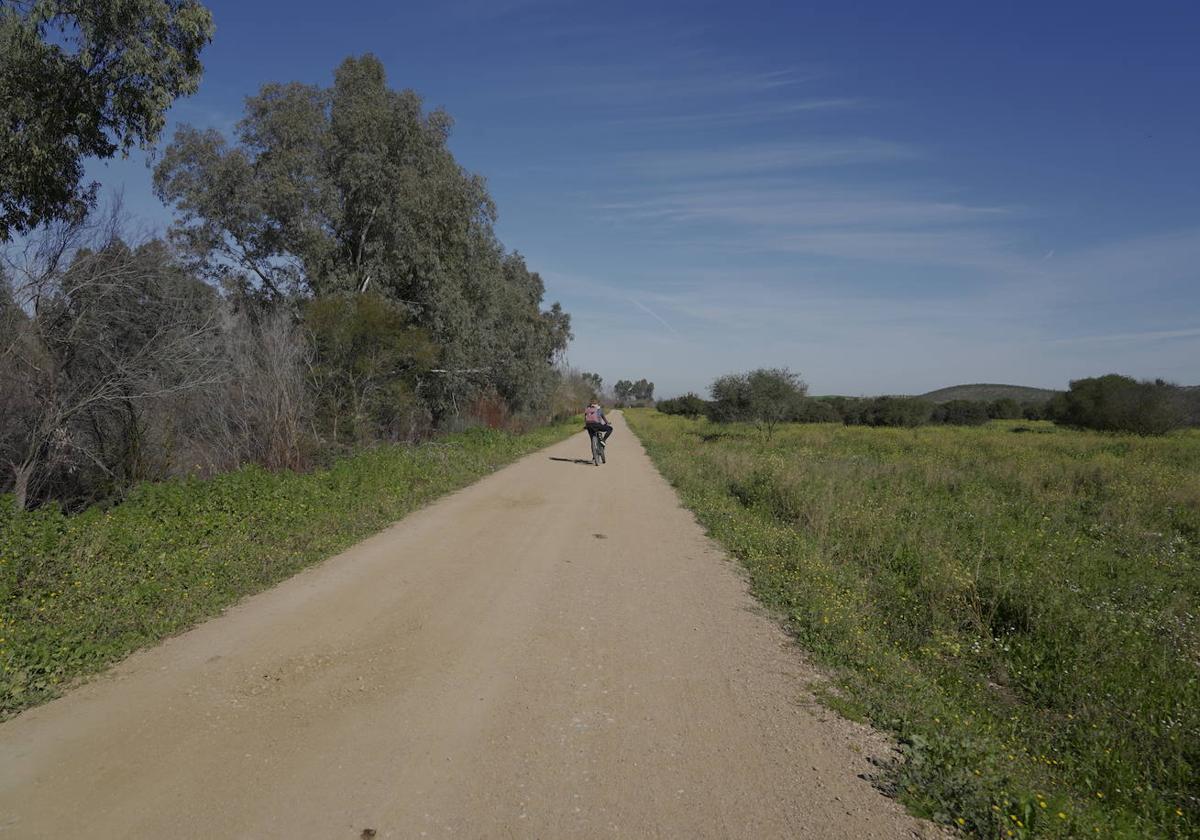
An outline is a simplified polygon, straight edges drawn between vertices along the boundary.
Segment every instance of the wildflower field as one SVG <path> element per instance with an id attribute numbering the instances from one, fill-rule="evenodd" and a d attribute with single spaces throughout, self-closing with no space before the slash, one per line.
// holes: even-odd
<path id="1" fill-rule="evenodd" d="M 55 505 L 17 513 L 10 497 L 0 496 L 0 718 L 55 696 L 63 685 L 216 613 L 243 596 L 262 589 L 377 532 L 405 514 L 528 453 L 565 438 L 580 426 L 575 422 L 541 428 L 520 436 L 482 428 L 444 437 L 431 444 L 380 446 L 340 460 L 328 469 L 302 474 L 248 467 L 207 480 L 189 479 L 139 486 L 119 505 L 65 516 Z"/>
<path id="2" fill-rule="evenodd" d="M 750 425 L 718 424 L 632 409 L 625 415 L 654 460 L 710 533 L 746 566 L 755 595 L 779 613 L 801 644 L 832 676 L 823 698 L 840 711 L 896 733 L 906 759 L 890 771 L 887 783 L 912 810 L 982 837 L 1200 837 L 1200 434 L 1194 431 L 1150 438 L 1072 431 L 1044 424 L 998 421 L 983 427 L 868 428 L 827 424 L 780 426 L 770 440 Z"/>

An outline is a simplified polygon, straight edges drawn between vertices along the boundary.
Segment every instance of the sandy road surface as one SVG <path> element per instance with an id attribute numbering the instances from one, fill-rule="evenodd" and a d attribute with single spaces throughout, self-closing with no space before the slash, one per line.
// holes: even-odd
<path id="1" fill-rule="evenodd" d="M 573 462 L 588 450 L 582 434 L 527 458 L 182 636 L 130 658 L 107 674 L 62 698 L 0 725 L 0 837 L 36 838 L 359 838 L 369 828 L 379 837 L 747 837 L 846 838 L 922 836 L 927 831 L 858 777 L 879 742 L 811 705 L 804 694 L 805 669 L 772 622 L 758 614 L 733 566 L 710 544 L 618 417 L 608 466 L 598 469 Z"/>

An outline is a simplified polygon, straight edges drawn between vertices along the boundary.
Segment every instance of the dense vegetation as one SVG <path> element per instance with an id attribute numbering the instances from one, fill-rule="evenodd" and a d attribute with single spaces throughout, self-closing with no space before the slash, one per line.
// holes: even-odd
<path id="1" fill-rule="evenodd" d="M 1112 374 L 1105 376 L 1072 381 L 1067 393 L 1058 395 L 1047 404 L 1046 410 L 1049 417 L 1058 423 L 1079 428 L 1147 434 L 1159 434 L 1188 425 L 1200 425 L 1200 392 L 1166 383 L 1161 380 L 1140 382 L 1129 377 Z"/>
<path id="2" fill-rule="evenodd" d="M 49 698 L 74 677 L 97 670 L 133 650 L 182 629 L 232 603 L 354 543 L 441 494 L 471 482 L 500 465 L 564 437 L 578 427 L 575 423 L 550 426 L 522 435 L 478 428 L 422 445 L 376 447 L 339 460 L 330 467 L 303 474 L 288 471 L 272 473 L 254 465 L 207 480 L 187 479 L 140 485 L 120 505 L 107 509 L 95 507 L 70 517 L 53 505 L 23 512 L 15 510 L 11 497 L 0 497 L 0 717 Z"/>
<path id="3" fill-rule="evenodd" d="M 654 383 L 642 378 L 636 381 L 628 380 L 618 380 L 613 387 L 613 393 L 619 406 L 649 405 L 653 403 Z"/>
<path id="4" fill-rule="evenodd" d="M 865 398 L 835 396 L 807 397 L 807 385 L 788 369 L 763 369 L 718 377 L 709 388 L 713 399 L 707 401 L 693 393 L 656 403 L 660 412 L 694 417 L 705 416 L 716 422 L 754 422 L 769 435 L 777 422 L 828 422 L 881 427 L 915 427 L 930 424 L 981 425 L 995 419 L 1051 420 L 1060 425 L 1097 430 L 1157 434 L 1188 426 L 1200 426 L 1200 388 L 1185 388 L 1159 381 L 1142 383 L 1128 377 L 1115 375 L 1071 381 L 1068 392 L 1047 391 L 1019 403 L 1015 395 L 1026 396 L 1041 389 L 1021 389 L 1015 386 L 961 386 L 932 393 L 944 396 L 960 393 L 1000 394 L 990 399 L 949 398 L 936 401 L 927 397 L 886 396 Z"/>
<path id="5" fill-rule="evenodd" d="M 0 2 L 0 174 L 0 242 L 53 221 L 80 220 L 95 204 L 98 184 L 83 182 L 86 158 L 104 159 L 155 143 L 165 123 L 165 112 L 175 98 L 195 92 L 201 76 L 200 53 L 213 37 L 213 22 L 207 8 L 191 0 L 91 0 L 85 3 L 63 0 Z"/>
<path id="6" fill-rule="evenodd" d="M 200 472 L 209 475 L 254 462 L 271 469 L 306 469 L 364 444 L 419 440 L 477 423 L 523 428 L 576 412 L 591 391 L 590 384 L 555 367 L 570 338 L 570 318 L 557 304 L 542 309 L 543 283 L 518 254 L 506 251 L 494 234 L 495 209 L 481 178 L 462 169 L 446 146 L 451 120 L 441 111 L 426 112 L 415 92 L 389 89 L 381 62 L 369 55 L 343 61 L 331 87 L 271 83 L 249 99 L 232 143 L 216 131 L 181 127 L 155 169 L 157 190 L 178 213 L 169 239 L 131 243 L 119 212 L 52 223 L 4 248 L 0 279 L 0 493 L 11 492 L 22 509 L 54 500 L 73 510 L 118 497 L 137 482 Z"/>
<path id="7" fill-rule="evenodd" d="M 1193 836 L 1200 832 L 1200 438 L 1188 431 L 1157 439 L 1038 428 L 1044 434 L 1014 434 L 1013 422 L 974 428 L 869 429 L 829 425 L 782 425 L 770 443 L 749 424 L 711 424 L 637 409 L 626 416 L 655 461 L 710 532 L 746 565 L 757 597 L 781 612 L 802 644 L 833 671 L 832 703 L 898 734 L 908 759 L 894 773 L 897 795 L 919 811 L 986 837 Z"/>
<path id="8" fill-rule="evenodd" d="M 1061 392 L 1055 390 L 1024 386 L 988 383 L 977 383 L 945 387 L 919 395 L 921 399 L 931 402 L 940 403 L 956 400 L 968 400 L 978 402 L 990 402 L 1003 399 L 1011 399 L 1018 403 L 1028 403 L 1032 404 L 1045 403 Z"/>

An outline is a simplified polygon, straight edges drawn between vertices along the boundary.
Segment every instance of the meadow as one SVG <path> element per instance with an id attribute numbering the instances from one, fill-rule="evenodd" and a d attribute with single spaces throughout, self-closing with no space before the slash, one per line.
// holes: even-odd
<path id="1" fill-rule="evenodd" d="M 55 696 L 72 681 L 216 613 L 246 595 L 256 592 L 348 547 L 439 496 L 466 485 L 514 459 L 562 439 L 579 428 L 577 419 L 518 435 L 481 428 L 446 436 L 422 445 L 388 445 L 367 449 L 313 473 L 273 472 L 252 466 L 204 480 L 186 479 L 139 485 L 120 503 L 67 516 L 54 504 L 30 511 L 16 511 L 12 496 L 0 496 L 0 719 Z"/>
<path id="2" fill-rule="evenodd" d="M 835 709 L 896 734 L 904 758 L 880 782 L 916 812 L 982 837 L 1200 837 L 1200 432 L 1190 431 L 1154 438 L 1075 431 L 1022 421 L 995 421 L 985 426 L 885 429 L 809 423 L 779 426 L 770 441 L 752 425 L 684 419 L 642 409 L 625 413 L 649 454 L 711 534 L 745 565 L 754 594 L 780 615 L 803 648 L 831 677 L 818 692 Z"/>

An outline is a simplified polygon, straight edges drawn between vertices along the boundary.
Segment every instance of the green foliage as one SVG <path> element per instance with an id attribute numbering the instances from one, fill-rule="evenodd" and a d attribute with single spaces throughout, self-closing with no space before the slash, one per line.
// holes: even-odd
<path id="1" fill-rule="evenodd" d="M 654 384 L 643 378 L 636 381 L 620 380 L 614 385 L 614 393 L 620 405 L 643 403 L 650 403 L 653 399 Z"/>
<path id="2" fill-rule="evenodd" d="M 946 387 L 920 395 L 921 399 L 940 404 L 955 399 L 990 402 L 1002 399 L 1013 399 L 1020 403 L 1044 404 L 1061 392 L 1049 389 L 1014 385 L 977 383 Z"/>
<path id="3" fill-rule="evenodd" d="M 563 421 L 581 414 L 584 407 L 592 400 L 597 398 L 594 388 L 594 381 L 591 375 L 578 372 L 564 366 L 556 371 L 556 382 L 552 397 L 550 410 L 553 421 Z"/>
<path id="4" fill-rule="evenodd" d="M 807 386 L 798 375 L 785 368 L 764 368 L 741 374 L 731 374 L 720 377 L 710 386 L 712 401 L 709 405 L 709 417 L 718 422 L 750 421 L 754 423 L 770 437 L 778 423 L 796 419 L 802 410 Z"/>
<path id="5" fill-rule="evenodd" d="M 1185 424 L 1182 389 L 1163 382 L 1139 382 L 1129 377 L 1110 374 L 1105 376 L 1071 381 L 1069 392 L 1055 398 L 1048 407 L 1051 418 L 1064 425 L 1107 431 L 1121 431 L 1144 435 L 1159 435 Z"/>
<path id="6" fill-rule="evenodd" d="M 439 109 L 426 113 L 417 93 L 390 89 L 380 60 L 368 55 L 342 61 L 330 89 L 296 83 L 266 85 L 248 101 L 232 147 L 219 132 L 181 127 L 155 171 L 156 191 L 179 215 L 172 234 L 208 278 L 253 297 L 328 296 L 374 290 L 408 312 L 411 325 L 425 331 L 437 349 L 437 377 L 429 377 L 420 395 L 437 419 L 456 416 L 477 396 L 495 391 L 517 412 L 544 411 L 556 384 L 552 364 L 570 339 L 570 318 L 557 303 L 542 311 L 544 284 L 517 253 L 506 253 L 494 233 L 495 208 L 482 178 L 462 170 L 447 146 L 452 119 Z"/>
<path id="7" fill-rule="evenodd" d="M 862 425 L 878 427 L 915 427 L 928 424 L 981 425 L 993 417 L 993 412 L 999 410 L 1007 416 L 1019 417 L 1019 407 L 1015 410 L 1005 402 L 999 409 L 992 403 L 962 399 L 956 399 L 937 404 L 922 398 L 885 396 L 870 398 L 824 397 L 814 398 L 796 419 L 802 422 L 842 422 L 848 425 Z"/>
<path id="8" fill-rule="evenodd" d="M 830 669 L 840 702 L 899 736 L 907 760 L 891 772 L 897 795 L 915 810 L 981 837 L 1200 837 L 1200 586 L 1200 432 L 1152 439 L 1035 427 L 1046 434 L 1011 434 L 1022 426 L 1002 421 L 976 428 L 867 429 L 827 425 L 784 426 L 769 446 L 749 426 L 727 425 L 717 437 L 711 424 L 634 410 L 626 416 L 656 463 L 715 537 L 747 567 L 756 596 L 780 612 L 805 648 Z"/>
<path id="9" fill-rule="evenodd" d="M 835 404 L 828 399 L 822 398 L 806 398 L 800 404 L 798 412 L 794 418 L 796 422 L 807 423 L 824 423 L 831 422 L 838 423 L 843 422 L 843 416 Z"/>
<path id="10" fill-rule="evenodd" d="M 347 434 L 352 442 L 363 444 L 376 439 L 396 439 L 401 436 L 404 410 L 414 403 L 417 377 L 431 366 L 436 352 L 423 329 L 411 325 L 411 316 L 400 306 L 375 293 L 344 295 L 333 295 L 308 301 L 304 309 L 306 325 L 311 332 L 316 351 L 313 374 L 322 417 L 335 442 Z"/>
<path id="11" fill-rule="evenodd" d="M 981 425 L 988 422 L 991 417 L 988 403 L 966 400 L 952 400 L 939 405 L 933 410 L 931 418 L 932 422 L 954 425 Z"/>
<path id="12" fill-rule="evenodd" d="M 208 480 L 187 479 L 138 486 L 121 505 L 106 510 L 96 507 L 71 517 L 52 504 L 30 511 L 16 511 L 11 496 L 0 496 L 0 716 L 49 699 L 75 677 L 98 670 L 134 650 L 183 629 L 235 602 L 351 545 L 416 508 L 523 455 L 567 436 L 579 427 L 575 421 L 520 436 L 479 428 L 423 446 L 386 446 L 364 451 L 308 475 L 249 467 Z"/>
<path id="13" fill-rule="evenodd" d="M 930 422 L 933 417 L 934 405 L 926 400 L 907 397 L 885 396 L 862 401 L 856 413 L 847 416 L 846 423 L 884 427 L 915 427 Z"/>
<path id="14" fill-rule="evenodd" d="M 987 404 L 987 416 L 992 419 L 1019 419 L 1023 416 L 1021 404 L 1015 399 L 1011 397 L 1006 397 L 994 400 Z"/>
<path id="15" fill-rule="evenodd" d="M 196 91 L 202 70 L 198 55 L 211 39 L 214 27 L 208 9 L 191 0 L 91 0 L 85 3 L 62 0 L 32 0 L 26 3 L 0 3 L 0 146 L 0 241 L 53 220 L 81 218 L 94 203 L 97 184 L 82 184 L 86 158 L 106 159 L 155 142 L 164 126 L 166 110 L 177 97 Z"/>
<path id="16" fill-rule="evenodd" d="M 661 400 L 656 403 L 656 409 L 665 414 L 673 414 L 687 416 L 694 419 L 706 415 L 709 409 L 709 403 L 694 393 L 690 392 L 683 396 L 671 399 Z"/>
<path id="17" fill-rule="evenodd" d="M 599 374 L 587 372 L 582 372 L 579 375 L 582 380 L 592 391 L 591 395 L 593 399 L 599 399 L 603 392 L 603 382 L 602 378 Z"/>

